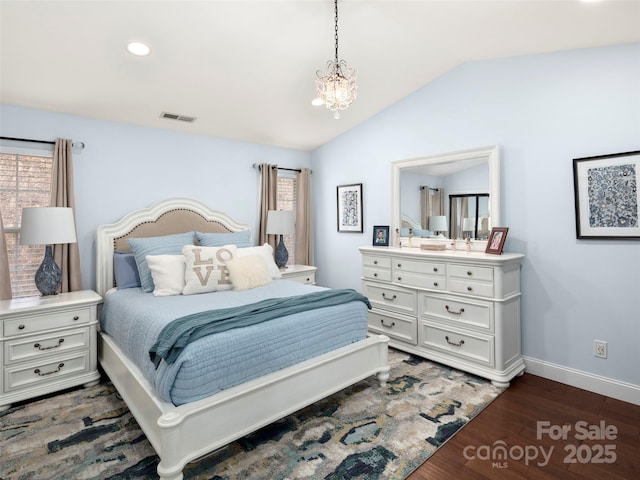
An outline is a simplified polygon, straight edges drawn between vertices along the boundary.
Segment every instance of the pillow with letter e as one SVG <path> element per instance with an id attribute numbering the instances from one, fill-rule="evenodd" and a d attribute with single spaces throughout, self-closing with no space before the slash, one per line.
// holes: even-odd
<path id="1" fill-rule="evenodd" d="M 220 247 L 207 247 L 191 245 L 185 245 L 182 250 L 185 260 L 185 283 L 183 294 L 186 295 L 211 292 L 225 290 L 229 290 L 233 288 L 228 269 L 225 262 L 236 257 L 236 245 L 227 245 Z"/>

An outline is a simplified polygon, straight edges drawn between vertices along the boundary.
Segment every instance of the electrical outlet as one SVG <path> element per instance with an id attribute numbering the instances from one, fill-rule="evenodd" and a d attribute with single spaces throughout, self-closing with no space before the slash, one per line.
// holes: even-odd
<path id="1" fill-rule="evenodd" d="M 607 342 L 598 340 L 594 340 L 593 345 L 593 355 L 596 357 L 605 358 L 606 360 L 608 353 Z"/>

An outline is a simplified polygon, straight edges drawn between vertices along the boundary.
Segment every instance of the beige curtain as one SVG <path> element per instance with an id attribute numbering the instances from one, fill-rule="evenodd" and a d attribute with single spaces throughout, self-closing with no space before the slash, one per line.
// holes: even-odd
<path id="1" fill-rule="evenodd" d="M 420 221 L 423 229 L 429 229 L 429 220 L 431 216 L 438 216 L 445 215 L 444 194 L 444 189 L 442 188 L 435 189 L 425 185 L 420 187 L 421 217 Z"/>
<path id="2" fill-rule="evenodd" d="M 75 205 L 73 187 L 72 141 L 58 138 L 55 142 L 54 149 L 50 205 L 57 207 L 68 207 L 73 208 L 75 213 Z M 82 283 L 79 254 L 78 243 L 54 245 L 54 259 L 60 267 L 62 274 L 60 292 L 82 291 Z"/>
<path id="3" fill-rule="evenodd" d="M 278 170 L 277 165 L 264 164 L 260 164 L 261 180 L 261 196 L 258 241 L 258 246 L 268 242 L 273 248 L 274 252 L 277 245 L 277 235 L 266 235 L 267 217 L 268 210 L 277 210 L 277 180 Z"/>
<path id="4" fill-rule="evenodd" d="M 313 248 L 312 213 L 311 182 L 311 171 L 304 167 L 297 175 L 297 193 L 295 237 L 295 258 L 297 264 L 310 265 L 314 265 Z"/>
<path id="5" fill-rule="evenodd" d="M 2 215 L 0 213 L 0 300 L 12 299 L 12 294 L 10 278 L 8 257 L 6 245 L 6 241 L 2 219 Z"/>

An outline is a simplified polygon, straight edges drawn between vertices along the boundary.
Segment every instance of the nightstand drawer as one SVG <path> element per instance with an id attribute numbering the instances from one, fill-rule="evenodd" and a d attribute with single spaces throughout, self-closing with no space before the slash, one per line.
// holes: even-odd
<path id="1" fill-rule="evenodd" d="M 417 330 L 416 326 L 417 322 L 416 318 L 403 316 L 397 314 L 390 316 L 375 310 L 368 312 L 368 320 L 369 330 L 373 331 L 377 333 L 382 333 L 390 337 L 415 345 L 417 344 Z"/>
<path id="2" fill-rule="evenodd" d="M 5 380 L 5 393 L 40 384 L 54 382 L 69 376 L 74 376 L 84 372 L 88 372 L 90 364 L 90 351 L 85 351 L 74 354 L 60 355 L 50 359 L 45 362 L 32 362 L 28 364 L 20 364 L 14 367 L 7 367 L 4 372 Z"/>
<path id="3" fill-rule="evenodd" d="M 45 313 L 21 317 L 4 321 L 4 336 L 8 337 L 11 336 L 28 334 L 48 330 L 90 323 L 92 319 L 91 312 L 91 308 L 77 308 L 64 311 L 57 311 L 50 313 Z"/>
<path id="4" fill-rule="evenodd" d="M 426 323 L 421 324 L 421 332 L 420 341 L 421 345 L 450 354 L 465 358 L 476 363 L 494 367 L 494 362 L 493 350 L 494 348 L 494 339 L 490 336 L 457 330 Z"/>
<path id="5" fill-rule="evenodd" d="M 29 337 L 20 337 L 15 339 L 9 340 L 5 343 L 5 364 L 10 364 L 20 361 L 27 360 L 70 350 L 90 347 L 90 331 L 88 327 L 83 329 L 68 330 Z"/>

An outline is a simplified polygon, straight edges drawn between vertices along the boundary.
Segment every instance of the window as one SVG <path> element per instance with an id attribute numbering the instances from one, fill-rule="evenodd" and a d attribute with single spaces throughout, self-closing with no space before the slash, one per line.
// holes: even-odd
<path id="1" fill-rule="evenodd" d="M 295 172 L 280 170 L 278 174 L 277 187 L 277 210 L 293 211 L 295 220 L 296 206 L 297 178 Z M 289 255 L 287 264 L 291 265 L 295 264 L 295 234 L 284 235 L 284 242 Z"/>
<path id="2" fill-rule="evenodd" d="M 53 162 L 51 148 L 47 151 L 34 150 L 34 151 L 10 149 L 3 147 L 0 153 L 0 207 L 5 233 L 13 298 L 28 296 L 39 295 L 34 281 L 35 273 L 42 262 L 44 255 L 44 245 L 19 245 L 20 224 L 23 207 L 49 206 L 50 202 L 52 167 Z"/>

